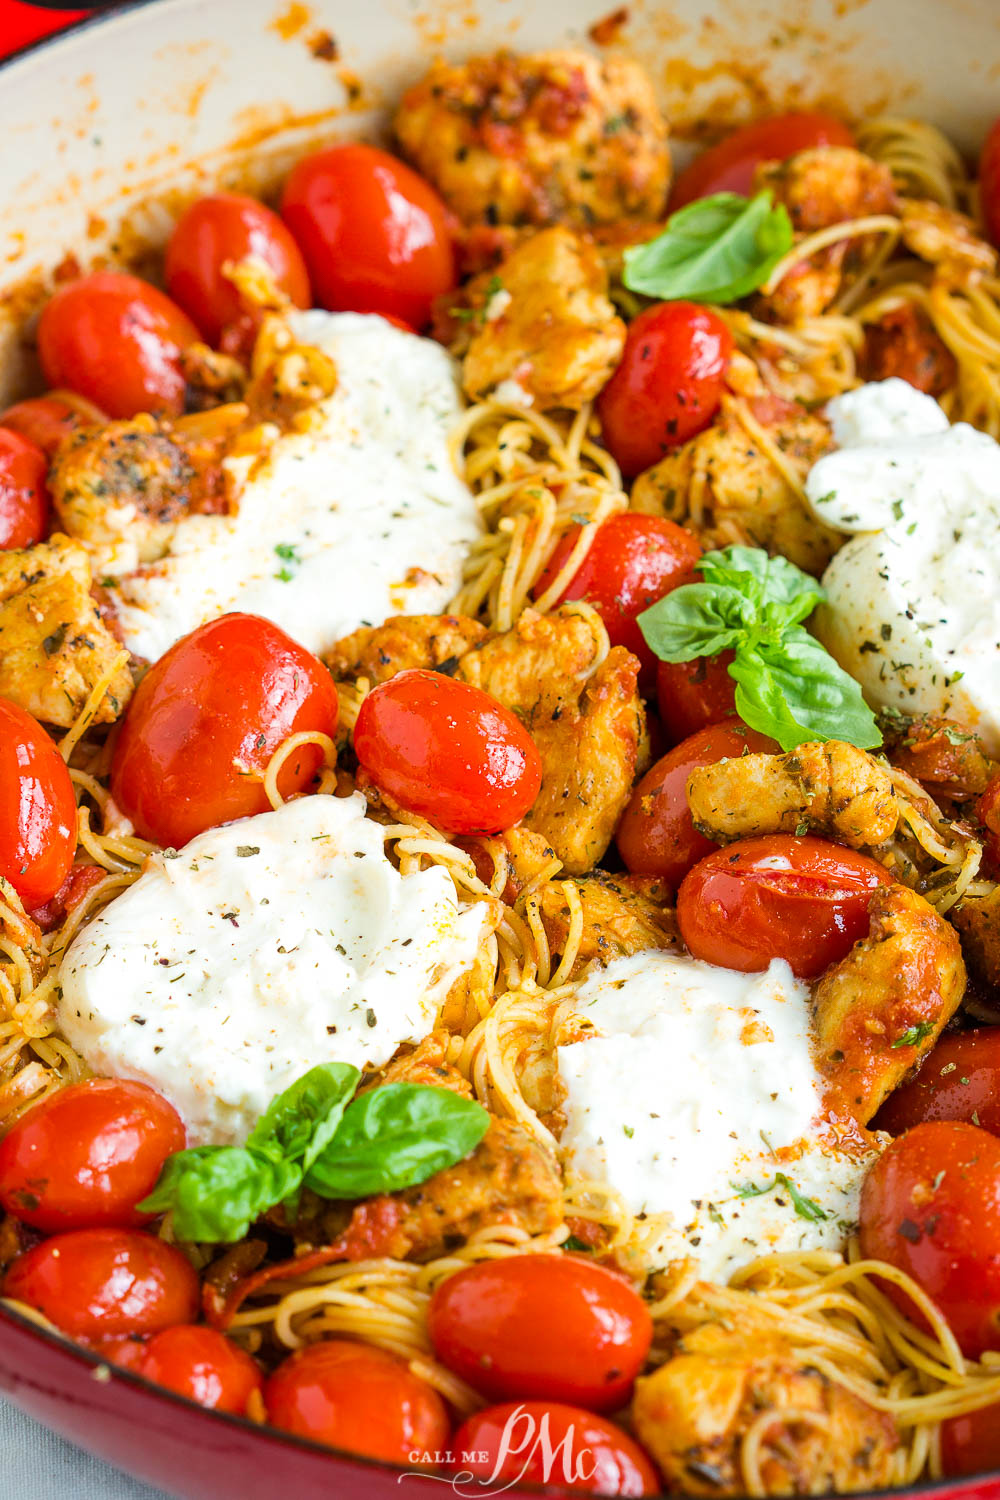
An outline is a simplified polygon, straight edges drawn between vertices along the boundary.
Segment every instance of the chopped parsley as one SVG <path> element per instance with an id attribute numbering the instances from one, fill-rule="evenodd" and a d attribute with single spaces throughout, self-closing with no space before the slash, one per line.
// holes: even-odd
<path id="1" fill-rule="evenodd" d="M 817 1222 L 833 1218 L 832 1214 L 822 1208 L 812 1199 L 802 1194 L 791 1180 L 783 1173 L 778 1172 L 771 1182 L 759 1187 L 753 1183 L 741 1185 L 730 1183 L 739 1197 L 745 1199 L 763 1196 L 782 1186 L 788 1194 L 796 1215 L 804 1219 Z"/>
<path id="2" fill-rule="evenodd" d="M 892 1048 L 896 1049 L 917 1045 L 928 1036 L 932 1034 L 934 1027 L 933 1023 L 921 1022 L 910 1027 L 892 1042 Z"/>

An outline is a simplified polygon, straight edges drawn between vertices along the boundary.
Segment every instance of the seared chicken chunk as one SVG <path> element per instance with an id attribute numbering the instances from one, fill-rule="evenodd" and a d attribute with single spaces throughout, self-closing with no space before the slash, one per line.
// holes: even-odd
<path id="1" fill-rule="evenodd" d="M 473 318 L 463 326 L 472 333 L 464 357 L 462 378 L 466 393 L 474 400 L 482 398 L 503 382 L 514 381 L 524 394 L 543 408 L 557 406 L 577 409 L 598 395 L 622 356 L 626 329 L 607 296 L 609 277 L 594 246 L 561 226 L 533 235 L 504 261 L 495 275 L 480 278 L 466 292 Z"/>
<path id="2" fill-rule="evenodd" d="M 632 508 L 647 515 L 663 515 L 694 530 L 707 549 L 736 543 L 757 546 L 782 554 L 809 573 L 820 575 L 844 538 L 815 519 L 780 468 L 740 420 L 736 408 L 726 403 L 712 426 L 636 478 L 632 493 Z M 799 486 L 811 467 L 832 442 L 827 423 L 797 404 L 765 395 L 748 401 L 747 406 Z"/>
<path id="3" fill-rule="evenodd" d="M 998 252 L 977 234 L 973 221 L 966 216 L 931 200 L 904 200 L 901 205 L 902 241 L 915 255 L 933 265 L 941 280 L 953 285 L 967 286 L 996 273 Z"/>
<path id="4" fill-rule="evenodd" d="M 763 163 L 756 171 L 755 188 L 770 188 L 776 202 L 785 205 L 796 235 L 807 236 L 814 232 L 849 220 L 896 213 L 899 207 L 890 169 L 851 147 L 820 146 L 795 154 L 783 161 Z M 761 316 L 790 324 L 823 313 L 837 297 L 843 276 L 868 255 L 871 243 L 867 235 L 833 243 L 799 266 L 793 266 L 774 292 L 756 299 Z"/>
<path id="5" fill-rule="evenodd" d="M 633 1413 L 637 1435 L 658 1463 L 668 1490 L 703 1496 L 742 1496 L 748 1488 L 740 1458 L 743 1439 L 772 1413 L 761 1436 L 759 1463 L 765 1494 L 778 1495 L 874 1490 L 892 1483 L 899 1438 L 893 1420 L 825 1377 L 810 1362 L 807 1354 L 774 1334 L 773 1326 L 744 1316 L 704 1324 L 684 1334 L 670 1360 L 636 1383 Z"/>
<path id="6" fill-rule="evenodd" d="M 576 978 L 594 960 L 606 965 L 616 958 L 645 950 L 670 948 L 677 945 L 677 932 L 673 909 L 667 903 L 667 890 L 661 882 L 637 877 L 613 875 L 599 869 L 573 882 L 582 908 L 583 926 L 577 955 L 570 978 Z M 539 893 L 539 911 L 554 964 L 564 953 L 572 918 L 572 909 L 562 881 L 557 879 L 546 884 Z"/>
<path id="7" fill-rule="evenodd" d="M 910 1069 L 928 1053 L 960 1004 L 965 989 L 966 975 L 957 933 L 923 897 L 899 883 L 877 889 L 869 904 L 869 935 L 854 945 L 848 956 L 825 972 L 812 991 L 818 1065 L 845 1114 L 865 1126 L 891 1091 L 899 1085 Z"/>
<path id="8" fill-rule="evenodd" d="M 297 1241 L 336 1247 L 344 1261 L 381 1257 L 425 1259 L 441 1253 L 450 1245 L 462 1243 L 479 1229 L 498 1224 L 515 1225 L 532 1234 L 555 1229 L 562 1219 L 562 1186 L 558 1167 L 548 1152 L 512 1121 L 493 1117 L 486 1135 L 470 1156 L 412 1188 L 366 1200 L 357 1205 L 327 1204 L 311 1193 L 305 1195 L 292 1229 Z"/>
<path id="9" fill-rule="evenodd" d="M 92 596 L 90 562 L 82 546 L 57 533 L 47 542 L 26 551 L 0 551 L 0 692 L 42 721 L 61 728 L 72 725 L 98 681 L 106 675 L 122 648 L 101 620 Z M 95 713 L 93 722 L 110 723 L 119 717 L 132 693 L 133 682 L 125 666 L 117 669 Z"/>
<path id="10" fill-rule="evenodd" d="M 129 548 L 131 565 L 156 561 L 166 554 L 178 522 L 191 512 L 220 509 L 223 504 L 221 470 L 196 466 L 187 446 L 154 417 L 144 414 L 133 419 L 81 429 L 62 445 L 51 469 L 49 483 L 57 515 L 68 533 L 88 544 L 110 549 L 124 542 Z"/>
<path id="11" fill-rule="evenodd" d="M 834 741 L 803 744 L 785 755 L 758 753 L 727 759 L 692 771 L 687 784 L 687 797 L 695 826 L 709 837 L 722 842 L 767 833 L 800 833 L 807 830 L 827 834 L 853 848 L 876 847 L 891 838 L 898 822 L 895 795 L 890 774 L 872 756 L 850 744 Z"/>
<path id="12" fill-rule="evenodd" d="M 518 715 L 534 739 L 542 758 L 543 778 L 539 797 L 523 821 L 528 828 L 543 835 L 571 875 L 590 870 L 605 853 L 632 788 L 648 757 L 644 711 L 637 687 L 639 661 L 623 648 L 613 647 L 601 665 L 588 676 L 594 653 L 594 635 L 586 618 L 569 609 L 545 617 L 526 609 L 511 631 L 493 637 L 461 658 L 456 676 L 485 690 Z"/>
<path id="13" fill-rule="evenodd" d="M 378 627 L 363 627 L 337 642 L 323 659 L 336 679 L 366 677 L 374 684 L 384 682 L 400 671 L 411 669 L 437 669 L 455 666 L 468 649 L 481 643 L 488 634 L 486 627 L 469 617 L 446 615 L 393 616 Z"/>
<path id="14" fill-rule="evenodd" d="M 435 186 L 464 223 L 547 225 L 562 222 L 583 227 L 628 218 L 657 218 L 664 208 L 671 171 L 666 128 L 648 76 L 634 61 L 615 56 L 599 58 L 585 51 L 567 49 L 522 56 L 503 51 L 459 64 L 439 62 L 404 95 L 393 123 L 403 153 Z"/>

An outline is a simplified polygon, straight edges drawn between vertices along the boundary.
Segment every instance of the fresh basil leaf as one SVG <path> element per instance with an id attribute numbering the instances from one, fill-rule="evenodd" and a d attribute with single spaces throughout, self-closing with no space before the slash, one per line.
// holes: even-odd
<path id="1" fill-rule="evenodd" d="M 738 649 L 729 670 L 737 683 L 736 710 L 746 723 L 777 740 L 786 751 L 805 741 L 839 739 L 863 748 L 874 748 L 883 742 L 874 715 L 864 700 L 859 686 L 801 625 L 789 628 L 778 643 L 761 641 L 752 649 Z"/>
<path id="2" fill-rule="evenodd" d="M 409 1187 L 464 1158 L 479 1144 L 489 1126 L 489 1114 L 481 1105 L 445 1089 L 424 1085 L 399 1083 L 379 1086 L 355 1099 L 347 1108 L 336 1135 L 307 1173 L 306 1185 L 324 1197 L 339 1199 L 359 1198 Z"/>
<path id="3" fill-rule="evenodd" d="M 669 593 L 637 617 L 644 638 L 658 658 L 670 662 L 684 662 L 703 656 L 715 656 L 744 639 L 753 617 L 753 602 L 737 589 L 704 583 L 683 585 Z"/>
<path id="4" fill-rule="evenodd" d="M 726 548 L 704 554 L 696 564 L 705 581 L 749 590 L 748 579 L 752 579 L 758 589 L 761 602 L 790 607 L 795 611 L 795 623 L 806 618 L 825 596 L 825 592 L 817 580 L 784 557 L 770 555 L 763 549 L 733 545 Z"/>
<path id="5" fill-rule="evenodd" d="M 274 1099 L 249 1136 L 246 1146 L 278 1160 L 300 1161 L 304 1174 L 333 1137 L 360 1079 L 360 1071 L 351 1064 L 333 1062 L 319 1065 L 310 1070 Z"/>
<path id="6" fill-rule="evenodd" d="M 794 242 L 793 229 L 785 207 L 774 204 L 768 189 L 749 199 L 733 193 L 720 193 L 695 201 L 671 216 L 663 232 L 652 241 L 625 250 L 622 280 L 627 289 L 663 300 L 685 299 L 723 304 L 736 301 L 761 286 Z"/>
<path id="7" fill-rule="evenodd" d="M 183 1241 L 229 1244 L 243 1238 L 254 1220 L 295 1191 L 301 1181 L 302 1171 L 300 1165 L 274 1159 L 249 1148 L 226 1146 L 205 1146 L 183 1150 L 168 1158 L 153 1192 L 137 1206 L 144 1212 L 157 1213 L 171 1211 L 175 1236 Z"/>

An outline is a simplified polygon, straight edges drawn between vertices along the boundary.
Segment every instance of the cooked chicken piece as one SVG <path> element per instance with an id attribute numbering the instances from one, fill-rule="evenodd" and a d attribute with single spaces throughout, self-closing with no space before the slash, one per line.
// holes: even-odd
<path id="1" fill-rule="evenodd" d="M 885 749 L 891 763 L 917 780 L 932 799 L 963 803 L 983 794 L 998 768 L 975 733 L 963 729 L 957 722 L 931 715 L 908 718 L 896 714 L 881 719 L 885 742 Z"/>
<path id="2" fill-rule="evenodd" d="M 877 1490 L 892 1483 L 899 1437 L 893 1420 L 825 1377 L 810 1363 L 808 1352 L 799 1352 L 762 1320 L 730 1317 L 724 1322 L 706 1323 L 684 1334 L 670 1360 L 637 1382 L 632 1411 L 637 1435 L 658 1464 L 669 1490 L 703 1496 L 745 1495 L 748 1486 L 740 1460 L 743 1439 L 772 1413 L 761 1440 L 759 1462 L 764 1494 L 775 1495 Z"/>
<path id="3" fill-rule="evenodd" d="M 490 853 L 490 845 L 507 858 L 507 876 L 501 899 L 508 905 L 514 905 L 525 890 L 546 874 L 557 874 L 561 868 L 561 862 L 545 838 L 522 825 L 518 825 L 488 840 L 477 837 L 459 838 L 455 841 L 471 855 L 480 879 L 486 884 L 492 884 L 496 870 L 494 855 Z"/>
<path id="4" fill-rule="evenodd" d="M 83 547 L 58 533 L 47 542 L 26 551 L 0 551 L 0 692 L 42 721 L 61 728 L 72 725 L 98 681 L 105 675 L 122 649 L 101 620 L 92 597 L 90 563 Z M 95 713 L 93 722 L 110 723 L 119 717 L 134 689 L 130 672 L 124 666 L 115 673 Z"/>
<path id="5" fill-rule="evenodd" d="M 573 882 L 582 908 L 583 928 L 578 952 L 570 977 L 575 978 L 594 960 L 606 965 L 615 958 L 645 950 L 671 948 L 677 945 L 677 931 L 673 908 L 667 904 L 668 890 L 660 881 L 613 874 L 598 870 Z M 572 919 L 572 908 L 562 880 L 557 879 L 544 885 L 538 894 L 539 910 L 555 968 L 564 951 Z"/>
<path id="6" fill-rule="evenodd" d="M 722 843 L 759 834 L 819 832 L 857 849 L 881 845 L 894 835 L 897 823 L 897 808 L 891 779 L 886 769 L 864 751 L 841 741 L 805 743 L 786 755 L 757 753 L 730 758 L 694 770 L 687 781 L 687 798 L 696 829 Z"/>
<path id="7" fill-rule="evenodd" d="M 129 548 L 131 565 L 156 561 L 166 554 L 179 520 L 195 511 L 217 510 L 223 507 L 221 470 L 196 468 L 188 447 L 155 418 L 144 413 L 134 419 L 82 428 L 61 446 L 50 471 L 49 486 L 58 517 L 68 533 L 92 546 L 113 547 L 124 542 Z"/>
<path id="8" fill-rule="evenodd" d="M 596 396 L 620 361 L 627 331 L 607 295 L 608 275 L 594 246 L 564 227 L 556 227 L 540 232 L 515 249 L 494 274 L 481 276 L 466 289 L 465 299 L 473 316 L 462 325 L 468 341 L 462 368 L 463 386 L 472 400 L 481 399 L 503 382 L 512 380 L 541 408 L 559 406 L 577 409 Z"/>
<path id="9" fill-rule="evenodd" d="M 954 385 L 957 378 L 957 363 L 954 356 L 937 333 L 930 319 L 922 308 L 905 302 L 866 326 L 864 346 L 859 357 L 858 373 L 864 381 L 879 381 L 893 377 L 902 378 L 919 390 L 938 397 Z"/>
<path id="10" fill-rule="evenodd" d="M 435 1030 L 422 1039 L 415 1047 L 390 1061 L 383 1069 L 363 1080 L 359 1093 L 390 1083 L 404 1083 L 440 1087 L 468 1098 L 472 1097 L 471 1085 L 461 1072 L 446 1061 L 450 1036 L 446 1030 Z"/>
<path id="11" fill-rule="evenodd" d="M 374 684 L 386 681 L 398 672 L 409 669 L 452 669 L 470 647 L 480 644 L 488 634 L 485 627 L 468 617 L 445 615 L 393 616 L 378 627 L 363 627 L 338 641 L 324 656 L 325 663 L 336 679 L 366 677 Z"/>
<path id="12" fill-rule="evenodd" d="M 377 1257 L 424 1259 L 440 1253 L 450 1245 L 461 1243 L 480 1228 L 501 1224 L 517 1225 L 532 1234 L 556 1228 L 562 1219 L 562 1185 L 556 1162 L 518 1124 L 493 1116 L 486 1135 L 471 1155 L 413 1188 L 368 1199 L 356 1205 L 326 1203 L 311 1193 L 305 1194 L 292 1230 L 297 1241 L 334 1247 L 338 1259 L 355 1260 Z"/>
<path id="13" fill-rule="evenodd" d="M 586 618 L 569 608 L 544 617 L 526 609 L 512 630 L 491 638 L 462 657 L 455 676 L 487 691 L 519 716 L 533 737 L 541 755 L 544 776 L 538 799 L 523 821 L 528 828 L 544 836 L 571 875 L 591 869 L 606 851 L 637 775 L 644 769 L 648 753 L 644 710 L 637 688 L 639 661 L 622 647 L 613 647 L 604 662 L 588 676 L 594 657 L 594 634 Z"/>
<path id="14" fill-rule="evenodd" d="M 953 927 L 921 896 L 899 883 L 877 889 L 869 903 L 869 935 L 857 943 L 844 960 L 827 970 L 813 989 L 813 1006 L 818 1063 L 844 1113 L 865 1126 L 888 1095 L 932 1048 L 961 1001 L 967 980 L 959 942 Z"/>
<path id="15" fill-rule="evenodd" d="M 808 572 L 820 575 L 844 537 L 817 521 L 779 467 L 739 419 L 737 406 L 726 401 L 713 425 L 636 478 L 632 493 L 632 509 L 648 515 L 663 515 L 694 530 L 707 549 L 735 543 L 758 546 L 782 554 Z M 777 397 L 765 396 L 746 401 L 752 417 L 759 423 L 800 485 L 816 459 L 832 445 L 829 427 L 823 419 Z"/>
<path id="16" fill-rule="evenodd" d="M 762 163 L 757 169 L 754 187 L 771 189 L 775 200 L 786 207 L 796 234 L 802 236 L 853 219 L 898 212 L 898 204 L 890 169 L 850 147 L 820 146 L 795 154 L 783 161 Z M 866 259 L 872 243 L 868 235 L 831 244 L 802 265 L 793 266 L 774 292 L 756 299 L 761 317 L 792 324 L 824 312 L 838 295 L 843 277 Z"/>
<path id="17" fill-rule="evenodd" d="M 962 949 L 970 969 L 976 977 L 991 986 L 1000 986 L 1000 885 L 984 896 L 966 896 L 949 912 L 950 919 L 961 935 Z"/>
<path id="18" fill-rule="evenodd" d="M 559 221 L 583 227 L 628 218 L 657 218 L 664 208 L 671 173 L 666 128 L 648 75 L 633 61 L 617 56 L 599 58 L 585 51 L 564 49 L 519 56 L 505 50 L 460 64 L 439 62 L 404 95 L 395 118 L 395 130 L 403 153 L 436 187 L 464 223 L 548 225 Z"/>
<path id="19" fill-rule="evenodd" d="M 950 284 L 967 286 L 996 273 L 998 252 L 978 235 L 973 221 L 964 215 L 931 200 L 903 199 L 900 207 L 903 243 L 917 256 L 935 266 L 937 277 Z"/>
<path id="20" fill-rule="evenodd" d="M 179 361 L 186 383 L 185 404 L 188 411 L 209 411 L 220 404 L 242 401 L 247 385 L 247 371 L 245 365 L 231 354 L 217 351 L 202 343 L 195 343 L 182 350 Z"/>

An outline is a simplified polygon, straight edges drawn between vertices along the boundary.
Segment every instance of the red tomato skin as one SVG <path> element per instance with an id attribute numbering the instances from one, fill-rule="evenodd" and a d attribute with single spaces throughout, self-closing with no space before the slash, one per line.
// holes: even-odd
<path id="1" fill-rule="evenodd" d="M 724 322 L 712 310 L 689 302 L 677 301 L 656 304 L 642 311 L 629 327 L 622 360 L 596 400 L 606 446 L 628 479 L 658 463 L 669 452 L 709 427 L 720 405 L 725 374 L 733 346 L 732 336 Z"/>
<path id="2" fill-rule="evenodd" d="M 12 429 L 0 425 L 0 549 L 25 549 L 41 540 L 47 533 L 50 510 L 50 499 L 47 485 L 48 463 L 41 449 Z"/>
<path id="3" fill-rule="evenodd" d="M 345 1340 L 330 1339 L 304 1347 L 285 1360 L 264 1383 L 264 1400 L 270 1422 L 283 1430 L 354 1453 L 402 1465 L 419 1462 L 412 1455 L 437 1452 L 447 1447 L 450 1425 L 444 1404 L 437 1391 L 413 1374 L 401 1360 L 379 1349 Z"/>
<path id="4" fill-rule="evenodd" d="M 147 410 L 177 417 L 185 408 L 185 381 L 179 363 L 181 351 L 200 337 L 194 323 L 163 293 L 138 277 L 116 272 L 98 272 L 69 283 L 57 290 L 42 312 L 38 328 L 39 355 L 48 384 L 81 392 L 111 417 L 125 419 Z"/>
<path id="5" fill-rule="evenodd" d="M 301 248 L 318 301 L 323 308 L 395 315 L 416 329 L 429 323 L 434 298 L 455 286 L 456 271 L 445 206 L 432 187 L 401 161 L 376 147 L 356 143 L 330 147 L 300 161 L 287 179 L 281 206 L 282 216 Z"/>
<path id="6" fill-rule="evenodd" d="M 750 752 L 779 753 L 778 744 L 734 718 L 719 724 L 708 725 L 677 745 L 653 765 L 637 785 L 624 812 L 616 834 L 617 847 L 630 874 L 663 879 L 676 889 L 693 865 L 719 847 L 694 828 L 686 796 L 687 781 L 693 769 Z"/>
<path id="7" fill-rule="evenodd" d="M 516 824 L 535 802 L 541 783 L 541 761 L 534 741 L 517 718 L 483 690 L 435 672 L 418 669 L 401 672 L 369 693 L 362 704 L 354 732 L 354 747 L 359 763 L 375 782 L 406 808 L 455 833 L 497 833 Z"/>
<path id="8" fill-rule="evenodd" d="M 33 717 L 11 701 L 0 697 L 0 874 L 9 880 L 28 910 L 49 901 L 60 889 L 72 866 L 77 840 L 77 808 L 72 781 L 56 746 Z"/>
<path id="9" fill-rule="evenodd" d="M 609 1496 L 636 1497 L 659 1494 L 664 1489 L 653 1463 L 636 1441 L 610 1420 L 570 1405 L 546 1401 L 507 1402 L 475 1413 L 465 1421 L 452 1438 L 453 1469 L 479 1479 L 508 1485 L 524 1483 L 553 1486 Z M 547 1461 L 542 1422 L 555 1456 Z"/>
<path id="10" fill-rule="evenodd" d="M 602 522 L 579 569 L 556 600 L 557 605 L 569 600 L 583 600 L 593 605 L 605 624 L 611 644 L 623 646 L 638 657 L 647 676 L 655 670 L 657 659 L 643 637 L 637 616 L 677 586 L 696 581 L 694 565 L 703 551 L 691 533 L 667 519 L 625 512 Z M 580 537 L 581 526 L 572 526 L 560 540 L 534 588 L 534 597 L 540 597 L 559 573 Z"/>
<path id="11" fill-rule="evenodd" d="M 164 1329 L 150 1339 L 137 1363 L 130 1366 L 144 1377 L 208 1408 L 238 1415 L 244 1415 L 251 1395 L 262 1388 L 263 1378 L 259 1367 L 253 1359 L 223 1334 L 207 1326 L 181 1324 Z"/>
<path id="12" fill-rule="evenodd" d="M 724 652 L 714 658 L 699 658 L 683 663 L 657 662 L 657 698 L 661 721 L 668 738 L 674 743 L 680 742 L 699 730 L 734 717 L 736 684 L 728 672 L 728 667 L 733 658 L 733 652 Z"/>
<path id="13" fill-rule="evenodd" d="M 863 1256 L 884 1260 L 909 1274 L 933 1300 L 950 1324 L 965 1356 L 974 1359 L 987 1350 L 1000 1348 L 1000 1139 L 966 1122 L 934 1121 L 915 1126 L 893 1142 L 869 1171 L 862 1186 L 860 1209 L 860 1241 Z M 885 1282 L 885 1293 L 920 1324 L 924 1321 L 903 1291 Z"/>
<path id="14" fill-rule="evenodd" d="M 2 1282 L 2 1295 L 36 1308 L 65 1334 L 89 1340 L 151 1334 L 174 1324 L 194 1322 L 199 1310 L 199 1279 L 193 1267 L 180 1251 L 153 1235 L 137 1230 L 101 1228 L 73 1231 L 51 1237 L 15 1259 Z"/>
<path id="15" fill-rule="evenodd" d="M 854 146 L 854 135 L 843 122 L 827 114 L 793 112 L 759 120 L 736 130 L 717 145 L 704 151 L 675 178 L 670 197 L 669 212 L 673 213 L 695 199 L 721 192 L 732 192 L 747 196 L 752 193 L 755 169 L 761 161 L 782 160 L 800 151 L 824 145 Z"/>
<path id="16" fill-rule="evenodd" d="M 745 973 L 765 970 L 772 958 L 786 958 L 797 977 L 812 979 L 845 956 L 856 941 L 868 933 L 868 905 L 875 888 L 890 881 L 887 871 L 872 858 L 818 838 L 778 834 L 750 838 L 716 850 L 695 865 L 682 882 L 677 896 L 677 917 L 682 938 L 693 957 Z"/>
<path id="17" fill-rule="evenodd" d="M 16 432 L 40 449 L 50 461 L 64 439 L 82 425 L 107 421 L 107 416 L 96 406 L 74 392 L 51 391 L 42 396 L 26 399 L 11 406 L 0 415 L 0 427 Z"/>
<path id="18" fill-rule="evenodd" d="M 997 119 L 988 134 L 981 153 L 979 168 L 982 214 L 990 237 L 995 245 L 1000 246 L 1000 119 Z"/>
<path id="19" fill-rule="evenodd" d="M 50 900 L 29 910 L 29 914 L 45 933 L 53 931 L 63 923 L 96 885 L 106 878 L 109 872 L 102 867 L 91 863 L 81 862 L 73 865 L 59 889 Z"/>
<path id="20" fill-rule="evenodd" d="M 140 1373 L 147 1346 L 145 1339 L 130 1337 L 99 1339 L 95 1340 L 79 1339 L 76 1341 L 107 1362 L 135 1373 Z"/>
<path id="21" fill-rule="evenodd" d="M 918 1124 L 939 1120 L 958 1120 L 978 1125 L 996 1135 L 1000 1135 L 1000 1025 L 943 1034 L 917 1074 L 894 1091 L 879 1111 L 872 1127 L 898 1135 Z"/>
<path id="22" fill-rule="evenodd" d="M 956 1477 L 979 1474 L 1000 1468 L 1000 1402 L 970 1413 L 949 1419 L 942 1423 L 940 1431 L 940 1453 L 943 1472 L 946 1477 Z"/>
<path id="23" fill-rule="evenodd" d="M 572 1256 L 531 1254 L 475 1264 L 446 1279 L 434 1292 L 428 1311 L 429 1336 L 441 1361 L 490 1399 L 533 1398 L 570 1402 L 596 1410 L 614 1410 L 624 1405 L 649 1352 L 653 1329 L 647 1305 L 621 1276 L 603 1267 Z"/>
<path id="24" fill-rule="evenodd" d="M 88 1079 L 59 1091 L 24 1114 L 0 1142 L 0 1201 L 7 1212 L 44 1232 L 103 1227 L 138 1227 L 154 1216 L 137 1213 L 135 1205 L 153 1189 L 166 1157 L 185 1146 L 185 1128 L 173 1106 L 146 1084 L 110 1079 Z"/>
<path id="25" fill-rule="evenodd" d="M 240 766 L 262 774 L 275 750 L 293 733 L 308 730 L 334 734 L 339 706 L 331 676 L 320 661 L 269 620 L 235 612 L 203 625 L 175 644 L 145 675 L 131 701 L 116 744 L 111 767 L 111 790 L 118 807 L 131 819 L 142 836 L 177 849 L 209 827 L 266 811 L 271 808 L 260 781 L 241 773 Z M 322 760 L 318 747 L 306 746 L 285 764 L 277 781 L 284 797 L 307 790 Z"/>
<path id="26" fill-rule="evenodd" d="M 232 281 L 224 273 L 222 266 L 252 257 L 267 267 L 278 289 L 284 292 L 295 306 L 306 309 L 310 304 L 310 284 L 303 256 L 289 230 L 277 214 L 253 197 L 234 193 L 220 193 L 197 200 L 180 217 L 168 241 L 165 258 L 165 278 L 169 294 L 199 328 L 206 341 L 217 346 L 225 330 L 247 316 L 248 311 Z"/>

